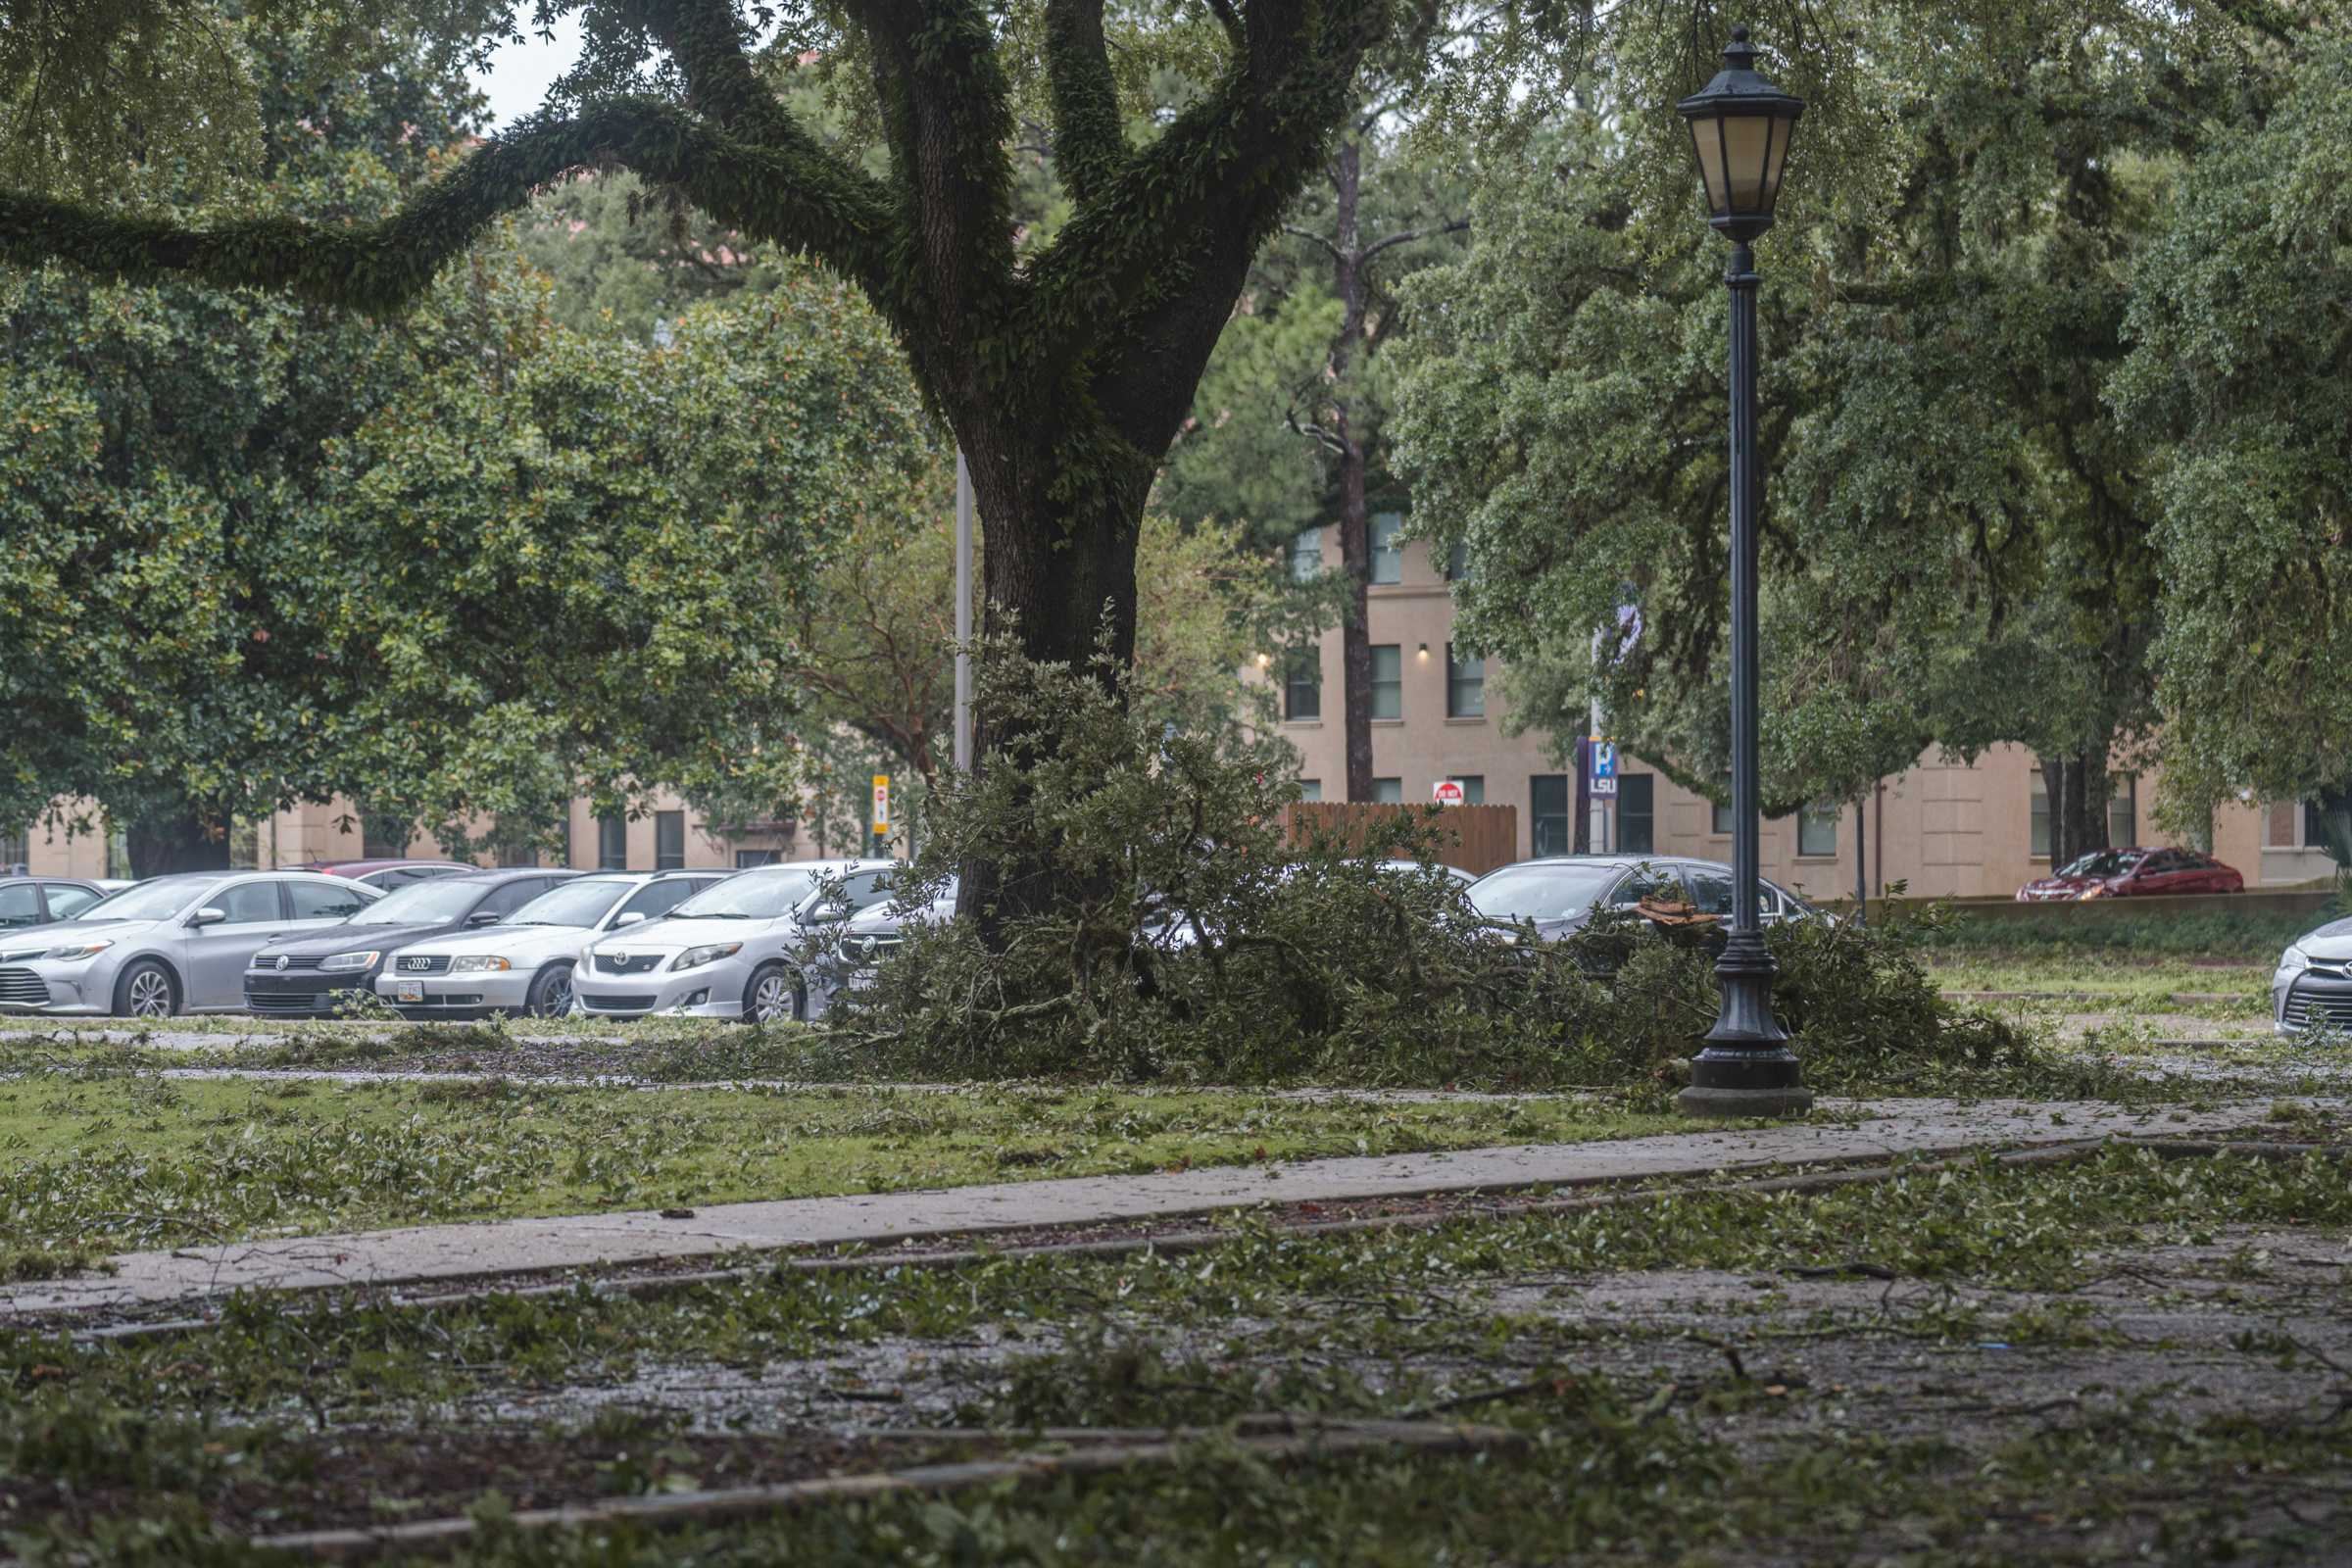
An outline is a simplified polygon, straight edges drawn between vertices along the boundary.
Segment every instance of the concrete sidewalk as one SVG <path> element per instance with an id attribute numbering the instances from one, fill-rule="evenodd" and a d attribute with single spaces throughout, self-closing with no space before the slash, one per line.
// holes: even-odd
<path id="1" fill-rule="evenodd" d="M 706 1257 L 738 1250 L 889 1243 L 915 1236 L 1153 1218 L 1279 1202 L 1393 1198 L 1474 1190 L 1676 1177 L 1837 1159 L 2058 1144 L 2101 1137 L 2184 1135 L 2258 1127 L 2276 1102 L 2265 1100 L 2191 1111 L 2170 1106 L 2139 1112 L 2093 1104 L 1921 1100 L 1871 1102 L 1826 1102 L 1822 1112 L 1864 1121 L 1826 1120 L 1749 1130 L 1708 1129 L 1624 1140 L 1368 1157 L 712 1205 L 676 1220 L 649 1210 L 456 1224 L 124 1254 L 115 1274 L 31 1283 L 0 1291 L 0 1324 L 30 1314 L 189 1299 L 235 1291 L 378 1286 L 590 1265 Z M 2304 1102 L 2335 1109 L 2352 1102 L 2332 1099 Z"/>

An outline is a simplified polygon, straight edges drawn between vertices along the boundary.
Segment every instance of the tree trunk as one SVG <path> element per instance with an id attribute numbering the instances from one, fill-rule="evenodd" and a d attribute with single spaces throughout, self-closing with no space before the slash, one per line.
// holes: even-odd
<path id="1" fill-rule="evenodd" d="M 1329 383 L 1334 389 L 1331 421 L 1339 469 L 1341 557 L 1349 581 L 1349 602 L 1343 627 L 1343 701 L 1348 801 L 1370 802 L 1374 796 L 1370 691 L 1372 675 L 1368 618 L 1369 553 L 1368 456 L 1362 436 L 1352 427 L 1346 378 L 1366 328 L 1368 283 L 1362 265 L 1357 217 L 1361 178 L 1361 146 L 1354 136 L 1342 140 L 1334 164 L 1334 294 L 1343 304 L 1343 322 L 1328 358 Z"/>
<path id="2" fill-rule="evenodd" d="M 2076 857 L 2111 847 L 2108 808 L 2110 785 L 2105 748 L 2082 750 L 2067 761 L 2067 835 L 2071 854 Z"/>
<path id="3" fill-rule="evenodd" d="M 124 827 L 131 875 L 137 879 L 188 871 L 228 869 L 231 855 L 227 821 L 191 812 L 164 813 L 131 819 Z"/>

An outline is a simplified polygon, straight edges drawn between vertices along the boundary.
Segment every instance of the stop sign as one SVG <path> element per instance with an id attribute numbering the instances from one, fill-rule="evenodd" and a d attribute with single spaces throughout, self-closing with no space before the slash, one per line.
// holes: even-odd
<path id="1" fill-rule="evenodd" d="M 1464 804 L 1464 790 L 1456 780 L 1438 780 L 1433 786 L 1433 802 L 1443 806 L 1458 806 Z"/>

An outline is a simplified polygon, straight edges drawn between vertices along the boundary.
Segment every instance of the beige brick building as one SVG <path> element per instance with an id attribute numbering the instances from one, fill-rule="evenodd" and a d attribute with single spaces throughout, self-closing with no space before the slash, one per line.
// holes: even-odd
<path id="1" fill-rule="evenodd" d="M 1402 519 L 1391 514 L 1374 519 L 1368 615 L 1374 651 L 1373 767 L 1382 798 L 1426 803 L 1439 779 L 1457 780 L 1471 803 L 1515 807 L 1520 854 L 1563 853 L 1573 845 L 1574 774 L 1552 760 L 1546 734 L 1507 735 L 1494 662 L 1458 657 L 1450 642 L 1452 609 L 1447 574 L 1423 544 L 1397 541 Z M 1931 751 L 1908 772 L 1887 778 L 1858 818 L 1854 806 L 1763 823 L 1763 874 L 1820 897 L 1849 896 L 1856 882 L 1856 839 L 1867 845 L 1872 891 L 1900 880 L 1914 896 L 2004 896 L 2049 867 L 2038 765 L 2024 748 L 2000 746 L 1971 765 L 1948 765 Z M 1730 812 L 1676 785 L 1638 758 L 1620 763 L 1620 790 L 1595 846 L 1729 859 Z M 1340 634 L 1324 634 L 1312 669 L 1276 669 L 1270 657 L 1245 677 L 1275 682 L 1280 733 L 1298 749 L 1311 798 L 1344 799 L 1346 778 Z M 2327 875 L 2330 867 L 2314 814 L 2291 803 L 2263 808 L 2248 804 L 2214 813 L 2211 851 L 2256 885 L 2288 885 Z M 2116 843 L 2170 844 L 2149 817 L 2155 778 L 2120 779 L 2110 826 Z M 1294 559 L 1298 570 L 1339 565 L 1336 536 L 1321 528 L 1300 536 Z"/>

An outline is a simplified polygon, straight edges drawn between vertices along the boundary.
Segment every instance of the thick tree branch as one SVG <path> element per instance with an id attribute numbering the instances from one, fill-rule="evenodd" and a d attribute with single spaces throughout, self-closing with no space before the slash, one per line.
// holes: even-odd
<path id="1" fill-rule="evenodd" d="M 906 234 L 919 254 L 919 267 L 901 266 L 902 274 L 921 276 L 928 299 L 927 330 L 908 334 L 908 345 L 938 389 L 971 376 L 971 341 L 993 324 L 1003 291 L 1011 285 L 1013 230 L 1009 167 L 1003 151 L 1013 135 L 1009 92 L 987 11 L 977 0 L 845 0 L 845 9 L 866 35 Z"/>
<path id="2" fill-rule="evenodd" d="M 623 20 L 649 33 L 670 57 L 686 79 L 689 107 L 720 126 L 749 139 L 766 141 L 774 131 L 789 136 L 802 134 L 781 103 L 753 69 L 739 16 L 730 0 L 629 0 L 622 9 Z"/>
<path id="3" fill-rule="evenodd" d="M 334 226 L 272 217 L 193 229 L 167 221 L 120 217 L 39 197 L 0 191 L 0 260 L 25 266 L 56 258 L 97 273 L 142 282 L 179 276 L 225 288 L 256 287 L 372 312 L 390 312 L 414 299 L 499 216 L 524 206 L 536 190 L 572 169 L 616 164 L 680 189 L 704 209 L 757 238 L 810 252 L 859 282 L 887 313 L 906 306 L 885 263 L 892 241 L 892 220 L 859 181 L 845 179 L 838 160 L 739 143 L 666 103 L 614 99 L 569 120 L 526 122 L 511 135 L 482 145 L 447 175 L 423 186 L 389 217 L 371 223 Z"/>
<path id="4" fill-rule="evenodd" d="M 1309 229 L 1290 224 L 1284 224 L 1281 231 L 1285 234 L 1309 241 L 1318 246 L 1336 261 L 1340 256 L 1340 252 L 1330 239 Z"/>
<path id="5" fill-rule="evenodd" d="M 1047 0 L 1045 44 L 1049 85 L 1055 124 L 1054 140 L 1057 170 L 1076 201 L 1083 204 L 1098 196 L 1125 164 L 1127 146 L 1103 30 L 1104 0 Z"/>
<path id="6" fill-rule="evenodd" d="M 1364 250 L 1359 259 L 1359 264 L 1367 265 L 1375 258 L 1392 248 L 1426 238 L 1465 231 L 1470 227 L 1468 219 L 1448 220 L 1434 227 L 1407 229 L 1385 237 Z"/>
<path id="7" fill-rule="evenodd" d="M 1386 5 L 1323 6 L 1300 0 L 1257 0 L 1246 14 L 1249 49 L 1212 91 L 1152 144 L 1138 151 L 1101 199 L 1081 210 L 1031 268 L 1033 330 L 1049 344 L 1049 363 L 1073 363 L 1102 343 L 1161 367 L 1160 374 L 1120 377 L 1126 396 L 1119 407 L 1103 406 L 1125 437 L 1141 450 L 1159 451 L 1183 415 L 1184 401 L 1158 391 L 1193 383 L 1259 244 L 1274 228 L 1347 109 L 1357 61 L 1388 22 Z"/>

